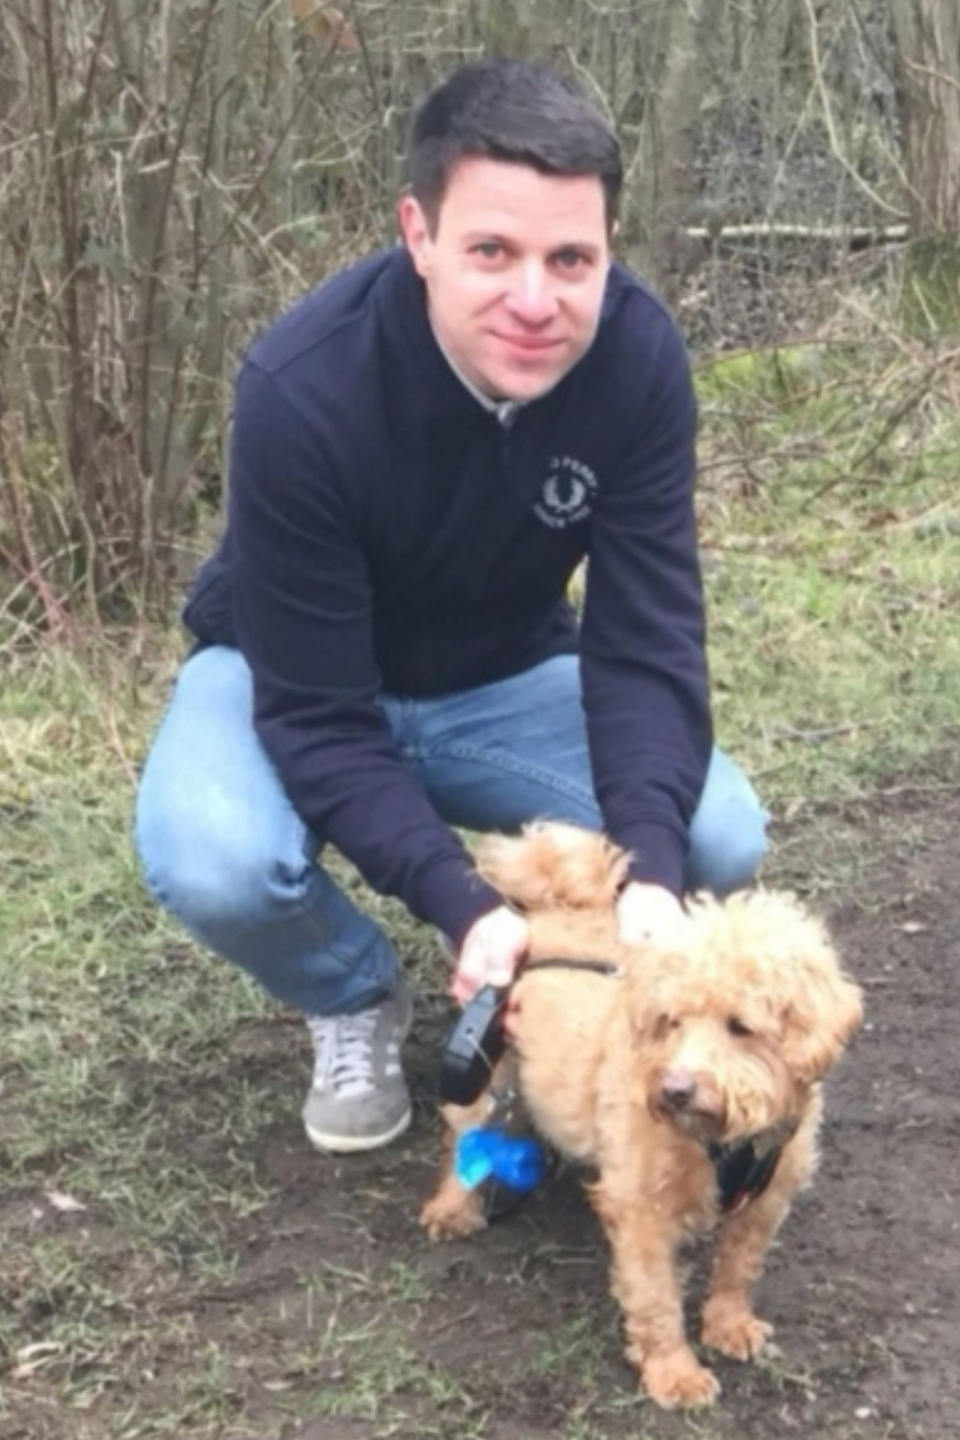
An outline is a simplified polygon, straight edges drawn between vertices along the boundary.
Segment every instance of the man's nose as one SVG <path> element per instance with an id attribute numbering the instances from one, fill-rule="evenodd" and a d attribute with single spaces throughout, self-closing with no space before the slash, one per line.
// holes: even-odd
<path id="1" fill-rule="evenodd" d="M 557 303 L 550 282 L 550 278 L 543 265 L 536 261 L 532 260 L 522 265 L 518 271 L 508 297 L 508 304 L 516 318 L 529 325 L 541 325 L 550 320 L 556 312 Z"/>

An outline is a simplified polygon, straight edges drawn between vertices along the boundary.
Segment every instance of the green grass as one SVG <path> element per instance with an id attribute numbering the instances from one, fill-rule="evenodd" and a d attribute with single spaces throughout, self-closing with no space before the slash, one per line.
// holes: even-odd
<path id="1" fill-rule="evenodd" d="M 935 391 L 928 363 L 890 362 L 889 370 L 863 373 L 870 355 L 862 347 L 734 357 L 709 367 L 699 379 L 707 458 L 702 499 L 702 526 L 710 621 L 710 650 L 718 737 L 744 763 L 772 808 L 859 795 L 943 756 L 960 711 L 960 630 L 955 622 L 960 594 L 960 501 L 957 490 L 960 419 Z"/>
<path id="2" fill-rule="evenodd" d="M 356 1241 L 348 1257 L 317 1253 L 305 1271 L 248 1304 L 215 1310 L 249 1274 L 251 1237 L 275 1236 L 282 1197 L 257 1158 L 268 1136 L 293 1135 L 308 1055 L 300 1027 L 222 962 L 201 953 L 145 897 L 130 846 L 133 781 L 178 656 L 177 635 L 155 631 L 66 646 L 0 650 L 0 1219 L 0 1431 L 29 1416 L 31 1438 L 273 1437 L 288 1419 L 355 1420 L 364 1436 L 416 1433 L 481 1440 L 490 1427 L 490 1399 L 471 1373 L 426 1355 L 419 1338 L 443 1301 L 443 1279 L 389 1246 L 371 1250 L 367 1238 L 390 1181 L 339 1201 Z M 960 504 L 955 476 L 960 423 L 927 359 L 849 345 L 725 359 L 700 373 L 705 475 L 701 503 L 718 739 L 745 767 L 778 817 L 904 783 L 956 784 L 956 718 L 960 711 Z M 565 1440 L 641 1431 L 650 1418 L 633 1393 L 603 1383 L 610 1339 L 560 1314 L 515 1361 L 544 1384 L 562 1376 L 570 1401 Z M 400 907 L 362 892 L 417 968 L 421 990 L 435 1001 L 443 985 L 428 933 L 405 918 Z M 787 874 L 794 859 L 788 837 L 774 868 Z M 684 1433 L 711 1435 L 709 1422 L 689 1422 Z M 803 873 L 830 862 L 807 855 Z M 65 1195 L 84 1209 L 58 1212 Z"/>

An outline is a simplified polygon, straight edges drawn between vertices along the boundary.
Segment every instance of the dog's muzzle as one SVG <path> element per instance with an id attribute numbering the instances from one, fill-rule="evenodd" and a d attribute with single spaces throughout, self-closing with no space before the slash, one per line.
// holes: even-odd
<path id="1" fill-rule="evenodd" d="M 662 1108 L 668 1111 L 682 1112 L 689 1109 L 697 1093 L 697 1082 L 692 1073 L 684 1069 L 677 1069 L 666 1072 L 660 1084 L 659 1091 L 659 1102 Z"/>
<path id="2" fill-rule="evenodd" d="M 655 1117 L 672 1123 L 685 1132 L 697 1134 L 704 1131 L 714 1136 L 722 1133 L 725 1121 L 723 1100 L 709 1080 L 683 1067 L 673 1067 L 665 1072 L 653 1088 L 651 1096 L 651 1108 Z"/>

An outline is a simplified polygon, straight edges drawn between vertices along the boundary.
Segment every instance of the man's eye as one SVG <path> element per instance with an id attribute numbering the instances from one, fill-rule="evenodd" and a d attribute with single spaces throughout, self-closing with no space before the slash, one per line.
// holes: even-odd
<path id="1" fill-rule="evenodd" d="M 502 252 L 502 246 L 497 242 L 490 241 L 488 242 L 481 242 L 474 246 L 474 252 L 485 259 L 493 260 L 498 259 Z"/>
<path id="2" fill-rule="evenodd" d="M 567 271 L 574 271 L 586 265 L 586 258 L 583 253 L 573 249 L 566 249 L 558 252 L 554 258 L 558 268 Z"/>

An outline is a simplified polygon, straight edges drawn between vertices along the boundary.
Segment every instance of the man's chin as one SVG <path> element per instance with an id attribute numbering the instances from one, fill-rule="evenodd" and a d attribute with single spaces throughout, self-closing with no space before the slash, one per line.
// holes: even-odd
<path id="1" fill-rule="evenodd" d="M 531 371 L 524 373 L 511 368 L 507 371 L 502 371 L 491 377 L 483 387 L 486 393 L 497 399 L 525 403 L 534 401 L 548 394 L 562 380 L 568 369 L 547 374 L 540 372 Z"/>

